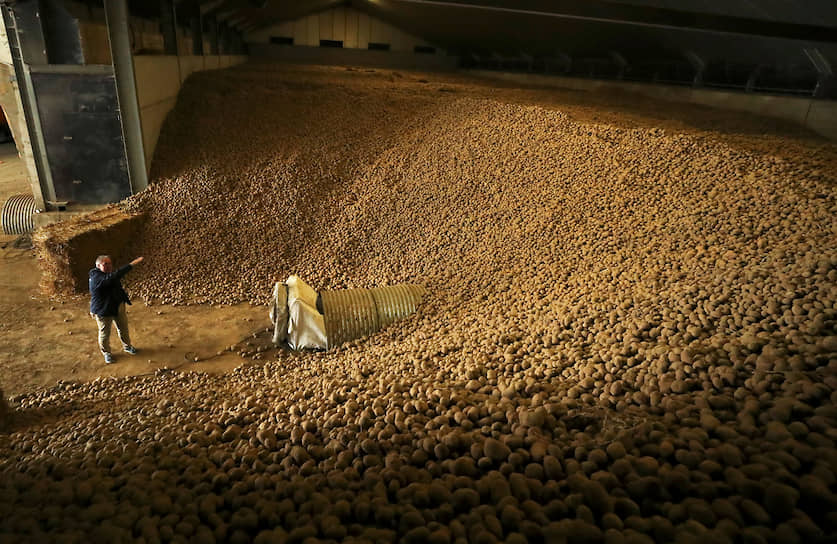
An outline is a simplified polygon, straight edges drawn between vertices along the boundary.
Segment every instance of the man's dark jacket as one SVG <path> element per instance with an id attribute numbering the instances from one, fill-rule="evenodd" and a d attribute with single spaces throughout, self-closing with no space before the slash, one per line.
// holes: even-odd
<path id="1" fill-rule="evenodd" d="M 91 297 L 90 310 L 91 313 L 99 316 L 117 316 L 119 306 L 122 302 L 130 304 L 130 299 L 120 283 L 121 278 L 131 270 L 132 266 L 128 264 L 109 274 L 104 273 L 97 268 L 91 269 L 89 273 L 89 289 Z"/>

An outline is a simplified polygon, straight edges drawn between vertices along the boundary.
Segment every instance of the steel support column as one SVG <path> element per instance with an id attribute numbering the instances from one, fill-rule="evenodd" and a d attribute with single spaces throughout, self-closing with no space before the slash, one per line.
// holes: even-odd
<path id="1" fill-rule="evenodd" d="M 611 51 L 609 54 L 611 58 L 617 67 L 617 72 L 616 77 L 620 80 L 624 79 L 626 73 L 629 69 L 629 63 L 622 54 L 617 51 Z"/>
<path id="2" fill-rule="evenodd" d="M 210 52 L 211 55 L 219 55 L 218 40 L 218 24 L 216 18 L 213 16 L 204 17 L 204 22 L 206 29 L 206 34 L 209 42 Z"/>
<path id="3" fill-rule="evenodd" d="M 192 54 L 201 56 L 204 54 L 203 43 L 203 29 L 201 15 L 198 7 L 197 9 L 193 10 L 190 17 L 190 22 L 192 37 Z"/>
<path id="4" fill-rule="evenodd" d="M 7 92 L 15 96 L 16 108 L 23 121 L 19 125 L 20 130 L 15 134 L 16 144 L 27 170 L 37 210 L 47 210 L 46 201 L 55 199 L 49 163 L 46 157 L 45 146 L 39 118 L 36 99 L 28 67 L 24 62 L 24 50 L 20 43 L 16 23 L 15 14 L 9 6 L 2 4 L 0 8 L 2 16 L 0 23 L 5 25 L 14 71 L 10 78 L 10 87 Z"/>
<path id="5" fill-rule="evenodd" d="M 233 54 L 238 55 L 244 54 L 244 42 L 243 37 L 241 32 L 237 30 L 233 30 L 233 37 L 234 49 Z"/>
<path id="6" fill-rule="evenodd" d="M 827 57 L 820 52 L 818 48 L 805 48 L 804 52 L 816 70 L 818 75 L 816 86 L 812 93 L 815 98 L 823 98 L 837 96 L 837 77 Z"/>
<path id="7" fill-rule="evenodd" d="M 176 14 L 174 4 L 172 0 L 160 0 L 160 20 L 161 32 L 163 36 L 165 54 L 170 55 L 178 55 L 178 45 L 176 23 Z"/>
<path id="8" fill-rule="evenodd" d="M 757 65 L 751 72 L 748 78 L 745 88 L 745 92 L 752 92 L 754 91 L 759 78 L 764 67 L 763 65 Z"/>
<path id="9" fill-rule="evenodd" d="M 704 82 L 704 76 L 706 69 L 706 63 L 701 56 L 692 51 L 685 51 L 684 55 L 691 65 L 694 71 L 692 86 L 696 88 L 698 87 L 702 87 Z"/>
<path id="10" fill-rule="evenodd" d="M 569 55 L 561 51 L 556 51 L 552 57 L 547 57 L 545 60 L 545 69 L 547 73 L 552 73 L 554 67 L 558 67 L 561 73 L 565 74 L 569 73 L 572 67 L 572 57 Z"/>
<path id="11" fill-rule="evenodd" d="M 119 105 L 123 136 L 128 164 L 128 172 L 132 192 L 136 193 L 145 189 L 148 182 L 137 95 L 128 21 L 129 15 L 127 0 L 108 0 L 104 4 Z"/>
<path id="12" fill-rule="evenodd" d="M 218 30 L 219 52 L 220 55 L 230 55 L 230 37 L 229 28 L 225 23 L 221 22 L 218 26 Z"/>

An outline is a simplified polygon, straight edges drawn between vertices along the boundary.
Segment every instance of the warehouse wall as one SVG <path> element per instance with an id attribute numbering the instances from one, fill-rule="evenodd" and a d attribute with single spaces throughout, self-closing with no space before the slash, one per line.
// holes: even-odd
<path id="1" fill-rule="evenodd" d="M 810 100 L 811 107 L 806 118 L 805 125 L 812 130 L 837 142 L 837 102 L 832 101 Z"/>
<path id="2" fill-rule="evenodd" d="M 269 44 L 272 37 L 293 38 L 293 46 L 320 47 L 320 40 L 334 40 L 343 42 L 343 49 L 368 49 L 370 43 L 389 44 L 391 52 L 413 53 L 415 46 L 434 47 L 430 43 L 409 34 L 391 25 L 353 9 L 344 7 L 337 7 L 301 18 L 254 31 L 245 35 L 245 41 L 249 44 Z M 446 53 L 437 47 L 435 55 L 443 55 Z"/>
<path id="3" fill-rule="evenodd" d="M 40 186 L 37 170 L 34 158 L 34 153 L 25 117 L 13 64 L 13 60 L 5 27 L 1 18 L 0 21 L 0 107 L 3 111 L 14 139 L 17 151 L 24 165 L 30 187 L 38 209 L 45 209 L 45 197 Z"/>
<path id="4" fill-rule="evenodd" d="M 146 163 L 146 168 L 150 169 L 151 162 L 165 117 L 175 105 L 180 88 L 191 73 L 202 71 L 223 68 L 243 63 L 248 57 L 227 55 L 214 56 L 135 55 L 134 65 Z"/>
<path id="5" fill-rule="evenodd" d="M 302 47 L 291 47 L 268 44 L 251 44 L 247 45 L 250 57 L 293 63 L 331 65 L 367 66 L 379 68 L 420 70 L 431 71 L 451 71 L 457 68 L 458 58 L 453 56 L 355 49 L 349 49 Z"/>
<path id="6" fill-rule="evenodd" d="M 101 5 L 96 6 L 77 1 L 65 1 L 64 6 L 78 21 L 85 64 L 111 64 L 110 51 L 104 10 Z M 128 23 L 131 38 L 132 48 L 135 54 L 164 54 L 164 41 L 161 33 L 159 20 L 147 19 L 135 16 L 131 16 Z M 183 26 L 177 26 L 178 55 L 192 55 L 192 42 L 189 29 Z M 204 44 L 205 53 L 208 53 L 208 43 Z"/>
<path id="7" fill-rule="evenodd" d="M 469 73 L 487 78 L 579 90 L 621 90 L 671 101 L 698 104 L 717 108 L 750 113 L 776 118 L 796 123 L 832 140 L 837 140 L 837 102 L 808 98 L 754 94 L 643 83 L 581 79 L 564 77 L 474 70 Z"/>
<path id="8" fill-rule="evenodd" d="M 146 169 L 150 164 L 163 119 L 174 104 L 182 82 L 192 72 L 229 66 L 241 62 L 243 58 L 230 56 L 191 57 L 192 43 L 189 28 L 177 27 L 178 50 L 181 56 L 163 56 L 164 44 L 159 21 L 132 16 L 128 22 L 132 48 L 137 64 L 137 92 L 140 109 L 140 121 L 142 126 Z M 0 104 L 8 118 L 20 156 L 24 161 L 38 209 L 45 209 L 45 199 L 55 197 L 42 193 L 33 150 L 14 73 L 14 68 L 5 27 L 0 20 Z M 77 20 L 84 65 L 112 65 L 111 52 L 103 5 L 96 6 L 76 1 L 67 1 L 62 4 Z M 207 39 L 204 43 L 204 51 L 208 54 L 209 44 Z"/>
<path id="9" fill-rule="evenodd" d="M 5 26 L 2 22 L 2 19 L 0 19 L 0 63 L 5 64 L 12 65 L 13 61 L 10 50 L 7 36 Z"/>
<path id="10" fill-rule="evenodd" d="M 104 22 L 84 21 L 79 21 L 79 32 L 81 36 L 82 50 L 86 64 L 111 64 L 111 59 L 107 28 Z M 162 54 L 164 50 L 164 39 L 159 30 L 159 23 L 153 21 L 132 17 L 129 25 L 131 36 L 132 50 L 137 54 Z M 185 28 L 177 27 L 177 46 L 179 55 L 190 55 L 192 51 L 192 39 Z M 205 55 L 209 53 L 208 39 L 203 43 Z"/>

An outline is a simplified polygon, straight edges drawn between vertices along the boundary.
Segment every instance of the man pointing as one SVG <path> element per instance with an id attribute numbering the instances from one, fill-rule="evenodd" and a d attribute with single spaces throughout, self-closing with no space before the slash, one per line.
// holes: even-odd
<path id="1" fill-rule="evenodd" d="M 138 257 L 126 265 L 114 272 L 111 256 L 101 255 L 95 260 L 95 267 L 89 271 L 89 289 L 91 297 L 90 310 L 91 315 L 95 318 L 98 326 L 98 343 L 106 364 L 110 364 L 114 362 L 110 349 L 110 342 L 111 324 L 115 322 L 117 331 L 125 352 L 132 355 L 137 353 L 130 340 L 126 310 L 126 304 L 130 304 L 129 298 L 121 284 L 121 278 L 135 266 L 143 261 L 143 257 Z"/>

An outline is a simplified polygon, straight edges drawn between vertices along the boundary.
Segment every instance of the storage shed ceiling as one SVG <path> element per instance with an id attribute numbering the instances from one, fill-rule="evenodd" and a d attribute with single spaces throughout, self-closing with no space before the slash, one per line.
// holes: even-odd
<path id="1" fill-rule="evenodd" d="M 477 59 L 490 57 L 588 59 L 617 59 L 632 67 L 662 63 L 743 65 L 783 74 L 806 73 L 806 78 L 822 79 L 828 70 L 837 72 L 837 2 L 830 0 L 321 0 L 298 1 L 277 0 L 181 0 L 180 6 L 211 13 L 245 31 L 254 30 L 340 5 L 350 6 L 401 28 L 455 54 Z"/>

